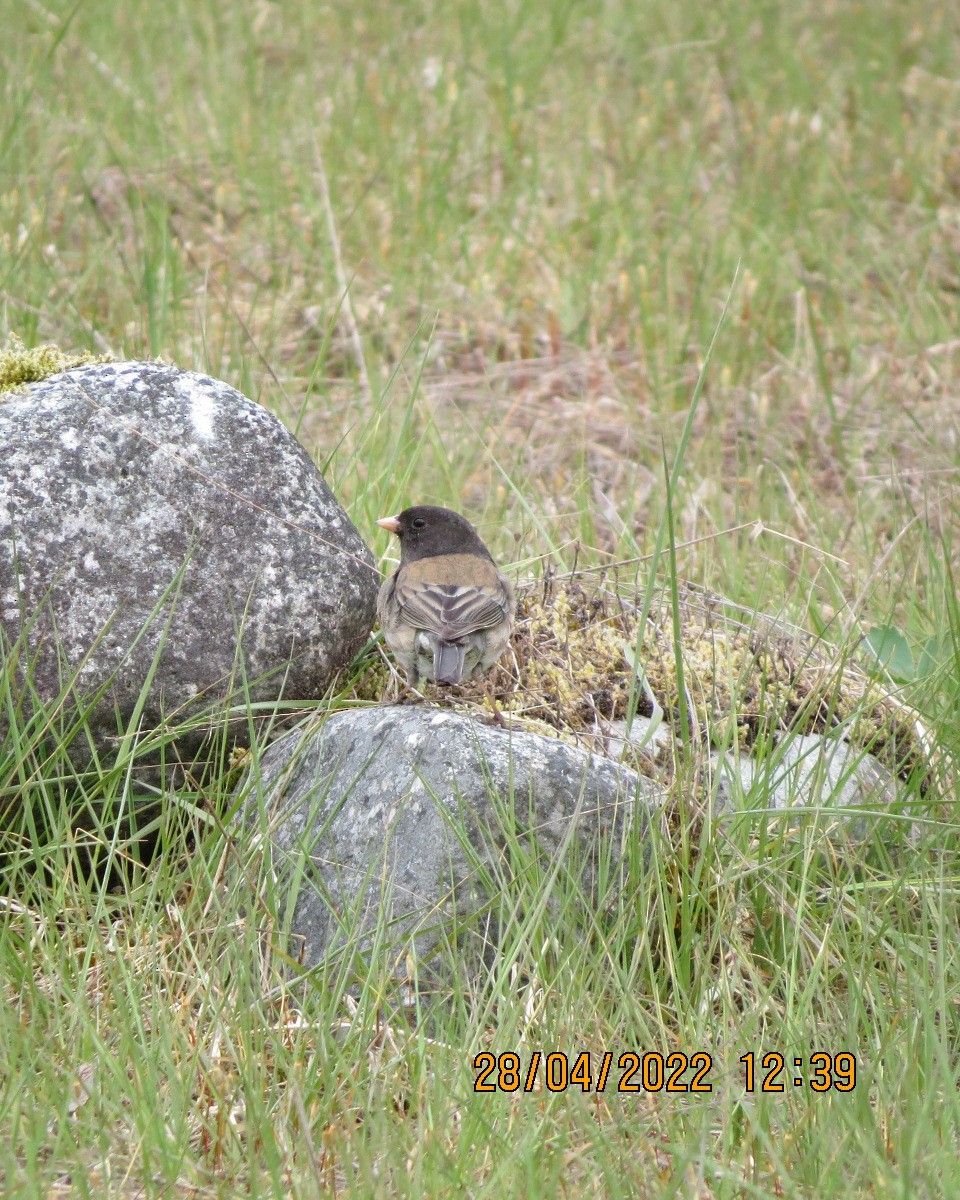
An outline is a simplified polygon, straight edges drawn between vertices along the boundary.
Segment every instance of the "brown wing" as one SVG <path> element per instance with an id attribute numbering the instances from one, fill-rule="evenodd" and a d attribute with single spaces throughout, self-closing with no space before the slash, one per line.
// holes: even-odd
<path id="1" fill-rule="evenodd" d="M 508 614 L 508 599 L 505 589 L 498 586 L 490 587 L 462 586 L 399 580 L 395 592 L 403 619 L 416 628 L 427 630 L 446 641 L 456 641 L 474 632 L 499 625 Z"/>

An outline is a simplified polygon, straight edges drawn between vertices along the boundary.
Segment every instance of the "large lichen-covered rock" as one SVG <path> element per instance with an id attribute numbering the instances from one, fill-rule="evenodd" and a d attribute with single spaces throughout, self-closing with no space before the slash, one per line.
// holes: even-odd
<path id="1" fill-rule="evenodd" d="M 629 838 L 645 849 L 652 815 L 658 813 L 665 794 L 637 773 L 555 739 L 483 725 L 470 716 L 424 706 L 357 709 L 332 715 L 319 729 L 298 729 L 273 744 L 261 760 L 258 773 L 242 784 L 242 818 L 262 828 L 254 859 L 258 869 L 270 871 L 289 894 L 292 933 L 301 939 L 304 962 L 315 965 L 327 952 L 347 944 L 369 951 L 375 944 L 393 960 L 413 946 L 422 959 L 437 940 L 458 932 L 466 942 L 478 938 L 485 951 L 496 951 L 497 933 L 488 881 L 509 874 L 508 830 L 520 839 L 526 849 L 579 874 L 586 895 L 595 884 L 600 855 L 614 871 Z"/>
<path id="2" fill-rule="evenodd" d="M 227 385 L 206 376 L 146 361 L 84 366 L 7 393 L 0 404 L 0 630 L 9 669 L 44 702 L 52 702 L 75 675 L 78 693 L 89 696 L 103 690 L 89 726 L 96 740 L 108 745 L 147 694 L 140 721 L 148 727 L 229 695 L 244 680 L 252 700 L 314 698 L 322 693 L 334 671 L 352 657 L 369 634 L 379 575 L 367 548 L 306 452 L 274 416 Z"/>

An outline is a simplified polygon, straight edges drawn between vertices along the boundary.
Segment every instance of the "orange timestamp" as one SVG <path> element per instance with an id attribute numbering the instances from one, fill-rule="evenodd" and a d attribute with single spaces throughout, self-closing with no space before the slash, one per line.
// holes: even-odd
<path id="1" fill-rule="evenodd" d="M 517 1052 L 494 1053 L 486 1051 L 476 1054 L 472 1065 L 477 1074 L 473 1089 L 476 1093 L 549 1091 L 564 1092 L 569 1088 L 600 1093 L 609 1090 L 624 1093 L 650 1092 L 687 1093 L 710 1093 L 713 1089 L 709 1076 L 714 1065 L 712 1055 L 706 1051 L 661 1053 L 625 1051 L 616 1058 L 611 1050 L 593 1055 L 588 1050 L 570 1056 L 562 1052 L 533 1051 L 525 1061 Z M 832 1055 L 820 1050 L 805 1058 L 787 1056 L 775 1050 L 759 1054 L 751 1052 L 740 1057 L 745 1092 L 783 1093 L 791 1083 L 794 1088 L 808 1087 L 815 1092 L 850 1092 L 856 1085 L 856 1056 L 846 1050 Z M 794 1071 L 786 1071 L 791 1061 Z"/>
<path id="2" fill-rule="evenodd" d="M 744 1066 L 744 1085 L 747 1092 L 761 1091 L 769 1093 L 784 1092 L 790 1084 L 795 1088 L 809 1087 L 813 1092 L 851 1092 L 856 1085 L 856 1057 L 852 1052 L 842 1051 L 832 1055 L 824 1051 L 817 1051 L 807 1058 L 797 1057 L 790 1058 L 777 1051 L 770 1051 L 759 1056 L 752 1052 L 742 1055 L 738 1061 Z M 789 1071 L 784 1075 L 788 1062 L 792 1062 L 793 1072 Z"/>
<path id="3" fill-rule="evenodd" d="M 609 1051 L 596 1055 L 596 1071 L 590 1051 L 583 1051 L 574 1057 L 561 1052 L 546 1053 L 535 1051 L 530 1054 L 525 1068 L 518 1053 L 505 1052 L 498 1055 L 488 1052 L 477 1053 L 472 1065 L 478 1073 L 473 1090 L 477 1092 L 532 1092 L 544 1087 L 551 1092 L 565 1092 L 569 1087 L 601 1093 L 611 1084 L 611 1090 L 624 1093 L 664 1091 L 671 1092 L 712 1092 L 712 1086 L 707 1079 L 714 1062 L 708 1052 L 699 1052 L 689 1055 L 678 1051 L 664 1055 L 658 1052 L 625 1052 L 620 1054 L 614 1067 L 614 1053 Z M 692 1069 L 693 1076 L 685 1078 Z"/>

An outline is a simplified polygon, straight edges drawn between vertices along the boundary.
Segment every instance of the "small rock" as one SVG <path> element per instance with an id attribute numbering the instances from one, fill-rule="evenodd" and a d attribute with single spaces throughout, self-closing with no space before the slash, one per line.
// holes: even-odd
<path id="1" fill-rule="evenodd" d="M 898 799 L 899 791 L 895 777 L 870 754 L 851 745 L 838 736 L 802 735 L 781 735 L 771 753 L 762 758 L 745 754 L 735 757 L 727 753 L 713 756 L 715 815 L 729 814 L 743 807 L 736 798 L 750 793 L 751 810 L 766 808 L 772 810 L 806 809 L 820 821 L 838 825 L 856 841 L 868 836 L 875 821 L 861 810 L 866 807 L 883 810 Z"/>

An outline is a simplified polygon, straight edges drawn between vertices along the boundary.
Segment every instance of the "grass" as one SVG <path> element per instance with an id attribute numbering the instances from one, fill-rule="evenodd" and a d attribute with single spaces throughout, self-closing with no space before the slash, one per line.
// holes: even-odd
<path id="1" fill-rule="evenodd" d="M 0 329 L 69 349 L 167 360 L 215 373 L 272 408 L 306 443 L 361 532 L 385 552 L 373 521 L 407 501 L 446 503 L 470 513 L 495 553 L 522 573 L 641 559 L 663 545 L 668 494 L 677 574 L 851 647 L 863 633 L 897 647 L 897 686 L 953 754 L 960 750 L 957 443 L 960 358 L 960 13 L 938 0 L 786 5 L 605 2 L 293 5 L 0 2 Z M 497 884 L 511 953 L 486 980 L 454 987 L 415 1021 L 387 967 L 337 962 L 296 985 L 261 937 L 283 919 L 285 896 L 230 883 L 251 849 L 228 823 L 235 724 L 221 723 L 218 764 L 144 815 L 160 849 L 143 870 L 128 826 L 145 804 L 136 767 L 152 744 L 126 739 L 119 759 L 78 775 L 58 738 L 39 737 L 44 718 L 7 734 L 0 788 L 44 825 L 7 839 L 0 919 L 0 1175 L 5 1195 L 445 1195 L 950 1196 L 958 1191 L 958 830 L 954 797 L 916 809 L 918 838 L 906 841 L 896 814 L 866 849 L 843 852 L 816 830 L 761 823 L 763 772 L 731 826 L 659 833 L 616 902 L 592 917 L 566 872 L 510 871 Z M 567 1053 L 614 1051 L 710 1052 L 712 1093 L 474 1093 L 479 1051 Z M 808 1060 L 816 1050 L 857 1055 L 853 1091 L 746 1093 L 740 1055 L 774 1050 Z M 719 327 L 690 429 L 690 398 Z"/>

